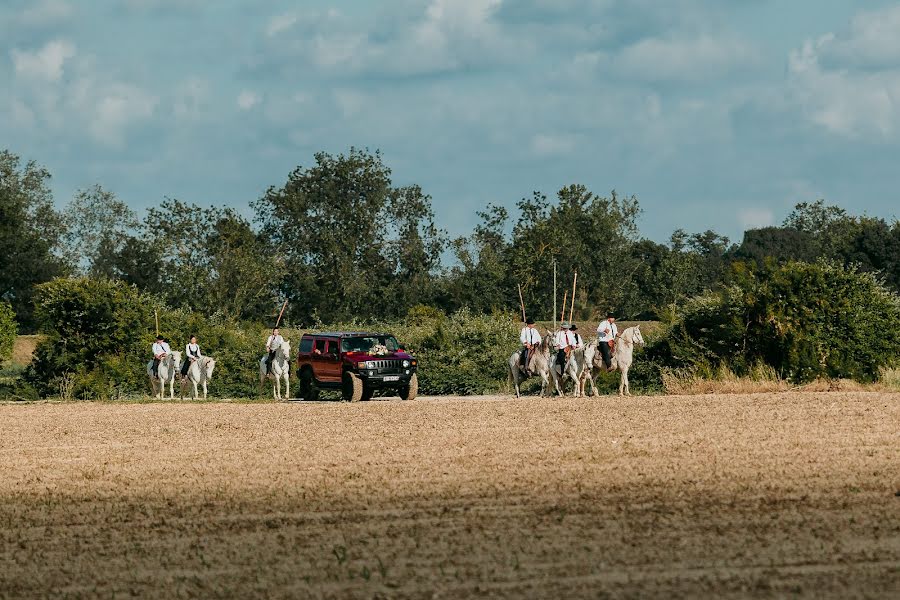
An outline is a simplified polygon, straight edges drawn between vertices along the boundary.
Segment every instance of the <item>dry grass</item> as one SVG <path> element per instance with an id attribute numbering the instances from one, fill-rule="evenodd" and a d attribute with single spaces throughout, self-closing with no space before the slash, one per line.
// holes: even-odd
<path id="1" fill-rule="evenodd" d="M 755 367 L 749 376 L 738 376 L 724 366 L 711 377 L 701 377 L 690 373 L 675 371 L 664 372 L 662 376 L 664 389 L 669 395 L 742 394 L 767 393 L 795 391 L 804 392 L 895 392 L 900 391 L 900 370 L 890 369 L 883 371 L 878 382 L 866 384 L 847 379 L 819 379 L 804 385 L 795 385 L 778 377 L 771 367 L 762 365 Z"/>
<path id="2" fill-rule="evenodd" d="M 861 393 L 789 394 L 578 399 L 455 399 L 349 404 L 0 404 L 0 597 L 311 597 L 315 598 L 604 597 L 895 597 L 900 585 L 900 443 L 900 395 Z"/>
<path id="3" fill-rule="evenodd" d="M 19 335 L 15 340 L 11 362 L 15 365 L 25 367 L 31 363 L 36 346 L 43 336 L 37 335 Z"/>

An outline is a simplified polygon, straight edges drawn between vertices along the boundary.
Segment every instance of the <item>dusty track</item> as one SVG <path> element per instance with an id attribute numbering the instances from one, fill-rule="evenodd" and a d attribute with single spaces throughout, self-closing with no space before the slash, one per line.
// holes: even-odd
<path id="1" fill-rule="evenodd" d="M 668 597 L 896 597 L 900 590 L 900 415 L 900 394 L 806 394 L 736 396 L 612 398 L 577 400 L 450 399 L 348 404 L 83 404 L 0 406 L 0 598 L 149 596 L 256 597 Z"/>

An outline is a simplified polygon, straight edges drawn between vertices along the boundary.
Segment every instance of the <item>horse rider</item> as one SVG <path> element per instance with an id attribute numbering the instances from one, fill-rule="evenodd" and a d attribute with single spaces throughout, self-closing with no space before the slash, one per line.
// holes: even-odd
<path id="1" fill-rule="evenodd" d="M 154 357 L 152 367 L 152 371 L 154 378 L 159 378 L 158 372 L 158 368 L 161 360 L 167 356 L 171 351 L 169 345 L 161 335 L 157 335 L 155 343 L 152 346 L 152 352 Z"/>
<path id="2" fill-rule="evenodd" d="M 185 377 L 191 365 L 202 356 L 199 346 L 197 342 L 197 337 L 191 334 L 190 341 L 186 346 L 186 359 L 183 364 L 181 370 L 181 376 Z"/>
<path id="3" fill-rule="evenodd" d="M 580 348 L 584 346 L 583 340 L 581 336 L 577 333 L 577 329 L 578 329 L 576 324 L 572 323 L 570 326 L 570 331 L 574 340 L 573 348 Z"/>
<path id="4" fill-rule="evenodd" d="M 266 361 L 266 374 L 269 375 L 272 373 L 272 363 L 279 348 L 283 345 L 284 339 L 279 333 L 279 329 L 276 327 L 272 330 L 272 334 L 268 338 L 266 344 L 266 350 L 268 354 Z"/>
<path id="5" fill-rule="evenodd" d="M 567 323 L 562 323 L 561 328 L 556 337 L 556 344 L 558 351 L 556 361 L 562 369 L 564 369 L 570 352 L 579 346 L 580 335 L 571 331 L 571 325 Z"/>
<path id="6" fill-rule="evenodd" d="M 527 318 L 523 328 L 520 333 L 520 340 L 523 347 L 520 358 L 520 367 L 528 377 L 532 375 L 531 364 L 534 349 L 540 344 L 541 340 L 540 334 L 535 327 L 535 321 L 531 318 Z"/>
<path id="7" fill-rule="evenodd" d="M 615 341 L 618 335 L 618 330 L 615 321 L 615 317 L 613 313 L 609 312 L 604 320 L 600 322 L 597 329 L 598 339 L 598 347 L 601 353 L 604 366 L 609 371 L 613 370 L 611 362 L 612 356 L 615 346 Z"/>

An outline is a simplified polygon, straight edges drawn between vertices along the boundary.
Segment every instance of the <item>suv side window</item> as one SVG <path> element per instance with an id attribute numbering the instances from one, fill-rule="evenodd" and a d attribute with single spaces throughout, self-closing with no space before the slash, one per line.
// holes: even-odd
<path id="1" fill-rule="evenodd" d="M 301 339 L 299 350 L 300 353 L 308 353 L 312 351 L 313 345 L 313 338 L 305 337 Z"/>
<path id="2" fill-rule="evenodd" d="M 315 339 L 315 349 L 317 354 L 325 354 L 326 350 L 327 340 L 323 339 Z"/>
<path id="3" fill-rule="evenodd" d="M 335 340 L 329 340 L 327 348 L 324 353 L 331 356 L 337 356 L 338 352 L 338 342 Z"/>

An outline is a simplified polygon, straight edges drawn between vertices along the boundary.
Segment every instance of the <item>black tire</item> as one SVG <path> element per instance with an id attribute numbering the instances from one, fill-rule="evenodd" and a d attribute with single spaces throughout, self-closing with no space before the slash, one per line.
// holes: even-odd
<path id="1" fill-rule="evenodd" d="M 300 379 L 300 395 L 304 400 L 311 401 L 316 401 L 319 397 L 319 391 L 314 382 L 314 378 L 311 370 L 308 368 L 301 372 Z"/>
<path id="2" fill-rule="evenodd" d="M 363 383 L 360 377 L 354 373 L 349 372 L 345 372 L 342 379 L 342 397 L 345 402 L 359 402 L 363 396 Z"/>
<path id="3" fill-rule="evenodd" d="M 409 383 L 399 389 L 401 400 L 413 400 L 417 397 L 418 389 L 418 385 L 417 374 L 414 373 L 411 377 Z"/>
<path id="4" fill-rule="evenodd" d="M 363 390 L 361 401 L 370 401 L 374 394 L 374 390 L 370 387 L 364 385 Z"/>

